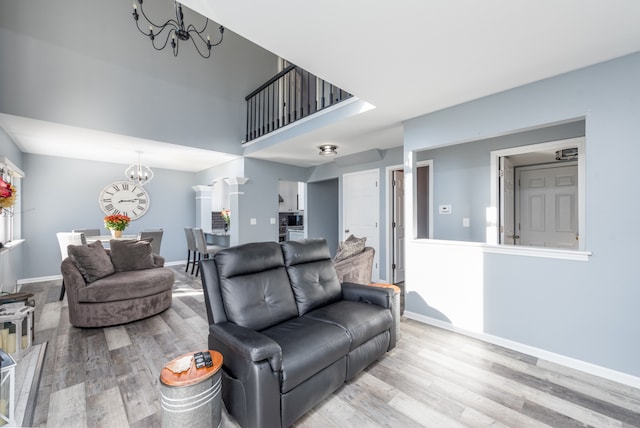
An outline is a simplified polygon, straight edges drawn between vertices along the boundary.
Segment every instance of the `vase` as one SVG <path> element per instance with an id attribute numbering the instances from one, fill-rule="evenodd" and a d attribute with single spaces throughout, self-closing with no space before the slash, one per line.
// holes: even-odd
<path id="1" fill-rule="evenodd" d="M 111 229 L 111 234 L 113 238 L 121 238 L 122 236 L 122 231 L 120 230 L 115 230 Z"/>
<path id="2" fill-rule="evenodd" d="M 225 223 L 224 227 L 224 231 L 227 232 L 229 228 L 229 225 Z"/>

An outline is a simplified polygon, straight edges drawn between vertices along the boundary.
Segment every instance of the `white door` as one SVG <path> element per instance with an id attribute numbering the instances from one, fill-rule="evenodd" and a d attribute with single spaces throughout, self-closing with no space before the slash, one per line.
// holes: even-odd
<path id="1" fill-rule="evenodd" d="M 519 216 L 520 220 L 520 244 L 526 246 L 572 249 L 578 249 L 578 169 L 577 165 L 554 167 L 530 167 L 518 168 L 516 176 L 520 183 L 518 199 Z"/>
<path id="2" fill-rule="evenodd" d="M 405 232 L 404 217 L 404 170 L 396 170 L 392 172 L 393 203 L 392 227 L 393 256 L 392 267 L 393 271 L 392 282 L 396 283 L 404 281 L 405 262 L 404 259 Z"/>
<path id="3" fill-rule="evenodd" d="M 352 234 L 359 238 L 366 237 L 366 245 L 374 248 L 375 252 L 372 278 L 373 282 L 379 280 L 379 210 L 379 172 L 378 169 L 345 174 L 343 176 L 343 240 Z"/>
<path id="4" fill-rule="evenodd" d="M 519 236 L 515 232 L 515 171 L 512 161 L 505 157 L 500 157 L 500 172 L 499 176 L 500 184 L 500 218 L 501 222 L 500 233 L 500 243 L 506 245 L 515 245 L 519 243 L 518 240 Z"/>

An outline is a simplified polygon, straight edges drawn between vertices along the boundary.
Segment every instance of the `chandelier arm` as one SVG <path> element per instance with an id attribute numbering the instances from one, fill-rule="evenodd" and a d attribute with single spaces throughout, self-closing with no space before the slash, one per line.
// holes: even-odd
<path id="1" fill-rule="evenodd" d="M 196 50 L 201 57 L 205 58 L 205 59 L 210 57 L 211 53 L 211 51 L 209 48 L 206 55 L 202 53 L 195 40 L 195 37 L 190 37 L 190 38 Z M 203 41 L 206 45 L 206 41 L 198 34 L 198 35 Z"/>
<path id="2" fill-rule="evenodd" d="M 150 19 L 148 17 L 145 13 L 142 6 L 142 3 L 140 3 L 140 11 L 142 15 L 148 23 L 157 28 L 163 28 L 169 24 L 173 24 L 174 26 L 179 28 L 179 26 L 178 22 L 174 19 L 169 19 L 162 25 L 158 25 L 155 23 Z"/>
<path id="3" fill-rule="evenodd" d="M 161 33 L 159 32 L 158 34 L 154 34 L 154 38 L 152 39 L 151 39 L 154 49 L 159 51 L 164 49 L 167 45 L 171 37 L 172 31 L 176 31 L 173 29 L 174 28 L 170 29 L 166 35 L 164 42 L 161 47 L 156 46 L 155 40 L 156 42 L 157 36 Z"/>
<path id="4" fill-rule="evenodd" d="M 210 45 L 212 47 L 218 46 L 222 41 L 223 39 L 223 32 L 224 30 L 222 26 L 220 28 L 220 40 L 214 43 L 211 43 L 211 41 L 202 37 L 202 33 L 197 31 L 192 25 L 189 25 L 188 33 L 190 34 L 191 38 L 194 38 L 194 35 L 197 35 L 202 41 L 205 45 Z"/>

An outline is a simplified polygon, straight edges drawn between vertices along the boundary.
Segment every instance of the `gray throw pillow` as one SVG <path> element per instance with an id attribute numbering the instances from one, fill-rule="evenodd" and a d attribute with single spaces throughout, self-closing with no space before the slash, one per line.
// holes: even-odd
<path id="1" fill-rule="evenodd" d="M 143 240 L 110 240 L 110 253 L 113 264 L 117 272 L 155 268 L 154 260 L 150 243 L 151 238 Z"/>
<path id="2" fill-rule="evenodd" d="M 360 253 L 364 250 L 366 243 L 366 237 L 361 238 L 357 238 L 353 235 L 351 235 L 344 241 L 340 241 L 336 254 L 333 260 L 334 264 L 335 263 L 353 256 Z"/>
<path id="3" fill-rule="evenodd" d="M 99 240 L 87 245 L 68 245 L 68 255 L 74 264 L 78 269 L 87 283 L 90 283 L 114 273 L 115 269 L 109 256 Z"/>

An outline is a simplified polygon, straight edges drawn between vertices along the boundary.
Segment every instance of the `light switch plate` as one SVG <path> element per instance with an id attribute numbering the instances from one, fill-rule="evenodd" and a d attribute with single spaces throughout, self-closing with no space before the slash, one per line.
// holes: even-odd
<path id="1" fill-rule="evenodd" d="M 270 218 L 270 224 L 272 225 L 276 224 L 276 219 L 274 218 Z"/>
<path id="2" fill-rule="evenodd" d="M 250 225 L 256 225 L 257 223 L 257 219 L 255 218 L 251 218 L 250 221 Z"/>
<path id="3" fill-rule="evenodd" d="M 468 218 L 463 218 L 463 227 L 468 228 L 470 227 L 470 219 Z"/>

